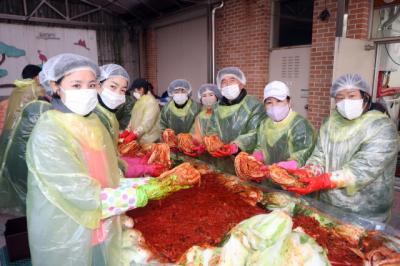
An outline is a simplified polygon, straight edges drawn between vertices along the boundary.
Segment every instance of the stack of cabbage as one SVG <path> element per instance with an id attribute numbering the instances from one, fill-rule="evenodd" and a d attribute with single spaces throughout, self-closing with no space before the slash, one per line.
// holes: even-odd
<path id="1" fill-rule="evenodd" d="M 204 247 L 194 246 L 187 251 L 180 260 L 180 264 L 186 265 L 219 266 L 245 266 L 249 265 L 254 266 L 260 265 L 279 266 L 293 266 L 297 265 L 312 266 L 323 266 L 330 265 L 325 250 L 316 243 L 315 240 L 300 230 L 296 229 L 292 231 L 293 224 L 290 216 L 285 212 L 277 210 L 267 214 L 257 215 L 243 221 L 232 229 L 227 240 L 223 243 L 222 247 Z"/>

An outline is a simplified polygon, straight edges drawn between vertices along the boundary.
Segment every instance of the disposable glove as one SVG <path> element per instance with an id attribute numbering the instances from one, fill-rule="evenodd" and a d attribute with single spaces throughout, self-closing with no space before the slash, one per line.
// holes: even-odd
<path id="1" fill-rule="evenodd" d="M 331 175 L 330 173 L 326 173 L 321 175 L 312 177 L 304 177 L 299 179 L 299 181 L 304 183 L 308 185 L 304 188 L 297 188 L 291 187 L 293 188 L 288 188 L 288 192 L 289 191 L 304 195 L 307 194 L 324 189 L 333 189 L 337 187 L 336 184 L 331 181 Z"/>
<path id="2" fill-rule="evenodd" d="M 232 144 L 226 144 L 220 149 L 210 154 L 214 157 L 220 158 L 232 155 L 238 153 L 239 149 L 238 145 L 234 143 L 230 143 Z"/>
<path id="3" fill-rule="evenodd" d="M 193 148 L 193 152 L 192 153 L 186 152 L 183 153 L 185 154 L 192 157 L 197 157 L 204 153 L 206 150 L 204 146 L 200 144 L 200 145 L 196 146 L 198 147 Z"/>
<path id="4" fill-rule="evenodd" d="M 125 173 L 125 177 L 132 178 L 134 177 L 151 176 L 155 177 L 160 175 L 162 172 L 166 170 L 164 165 L 156 164 L 135 164 L 137 165 L 132 164 L 128 164 L 128 165 L 127 169 Z"/>
<path id="5" fill-rule="evenodd" d="M 265 158 L 263 152 L 259 150 L 258 151 L 254 151 L 252 155 L 257 160 L 261 162 L 263 162 Z"/>
<path id="6" fill-rule="evenodd" d="M 290 160 L 286 161 L 278 162 L 277 165 L 287 170 L 293 170 L 298 168 L 298 166 L 297 161 L 293 160 Z"/>

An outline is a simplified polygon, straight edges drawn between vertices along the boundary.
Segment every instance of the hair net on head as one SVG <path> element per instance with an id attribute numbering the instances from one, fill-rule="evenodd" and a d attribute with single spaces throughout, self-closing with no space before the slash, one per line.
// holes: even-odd
<path id="1" fill-rule="evenodd" d="M 221 89 L 221 85 L 222 81 L 225 76 L 233 76 L 243 84 L 245 85 L 246 83 L 246 78 L 243 72 L 237 67 L 227 67 L 222 69 L 218 72 L 216 80 L 218 88 Z"/>
<path id="2" fill-rule="evenodd" d="M 215 96 L 216 96 L 219 101 L 222 97 L 221 93 L 217 86 L 214 84 L 203 84 L 203 86 L 202 84 L 198 90 L 198 98 L 201 99 L 203 93 L 208 91 L 213 92 Z"/>
<path id="3" fill-rule="evenodd" d="M 129 88 L 130 78 L 128 73 L 122 66 L 115 64 L 107 64 L 100 67 L 101 73 L 99 80 L 102 81 L 108 79 L 112 77 L 120 77 L 125 78 L 128 82 L 128 86 Z"/>
<path id="4" fill-rule="evenodd" d="M 358 74 L 344 74 L 335 80 L 331 88 L 331 97 L 336 97 L 336 95 L 339 91 L 353 89 L 357 88 L 358 89 L 367 93 L 371 96 L 371 88 L 367 82 Z"/>
<path id="5" fill-rule="evenodd" d="M 41 71 L 38 76 L 39 78 L 39 82 L 43 88 L 44 88 L 47 95 L 51 96 L 53 93 L 52 89 L 50 85 L 50 81 L 48 79 L 47 81 L 43 71 Z"/>
<path id="6" fill-rule="evenodd" d="M 173 81 L 169 84 L 167 91 L 169 96 L 172 96 L 175 90 L 181 88 L 186 90 L 188 94 L 190 94 L 192 90 L 190 83 L 187 80 L 183 79 L 177 79 Z"/>
<path id="7" fill-rule="evenodd" d="M 98 66 L 92 61 L 90 59 L 80 55 L 68 53 L 63 53 L 50 58 L 43 66 L 42 71 L 42 78 L 41 83 L 44 84 L 45 82 L 56 81 L 58 80 L 67 74 L 82 69 L 88 69 L 94 72 L 97 79 L 99 78 L 100 74 L 100 70 Z"/>

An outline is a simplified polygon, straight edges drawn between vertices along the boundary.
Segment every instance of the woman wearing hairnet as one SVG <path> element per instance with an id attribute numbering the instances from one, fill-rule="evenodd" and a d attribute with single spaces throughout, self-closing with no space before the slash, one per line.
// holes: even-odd
<path id="1" fill-rule="evenodd" d="M 256 145 L 256 130 L 261 121 L 265 118 L 265 112 L 262 104 L 254 97 L 247 95 L 247 91 L 244 87 L 246 83 L 246 79 L 243 72 L 238 67 L 227 67 L 219 71 L 217 75 L 217 85 L 220 90 L 223 97 L 213 108 L 213 115 L 210 122 L 210 128 L 206 135 L 218 134 L 223 142 L 227 143 L 223 150 L 210 154 L 215 157 L 222 157 L 232 155 L 238 153 L 239 149 L 248 152 L 253 152 Z"/>
<path id="2" fill-rule="evenodd" d="M 210 120 L 212 113 L 212 107 L 222 96 L 218 88 L 215 84 L 204 84 L 199 87 L 198 93 L 198 97 L 204 109 L 196 116 L 195 121 L 192 127 L 191 132 L 193 134 L 193 138 L 199 143 L 202 143 L 202 140 L 206 133 L 210 125 Z"/>
<path id="3" fill-rule="evenodd" d="M 295 169 L 299 166 L 303 166 L 308 158 L 311 154 L 315 146 L 316 136 L 314 129 L 308 121 L 300 115 L 291 109 L 290 96 L 289 88 L 282 81 L 272 81 L 264 88 L 264 103 L 266 112 L 269 117 L 262 121 L 257 131 L 257 146 L 253 156 L 269 165 L 277 162 L 282 167 Z"/>
<path id="4" fill-rule="evenodd" d="M 163 192 L 166 185 L 155 179 L 148 178 L 140 179 L 122 179 L 118 166 L 113 141 L 103 124 L 93 112 L 98 100 L 97 95 L 98 79 L 100 71 L 96 64 L 84 57 L 73 54 L 61 54 L 48 60 L 43 66 L 43 70 L 55 95 L 52 100 L 52 108 L 41 116 L 34 129 L 28 142 L 26 158 L 29 171 L 28 178 L 27 209 L 28 231 L 30 248 L 33 265 L 47 266 L 62 265 L 122 265 L 121 246 L 121 233 L 120 214 L 126 210 L 146 205 L 147 200 L 155 196 L 154 191 Z M 168 185 L 174 180 L 168 180 Z"/>
<path id="5" fill-rule="evenodd" d="M 130 119 L 129 129 L 134 133 L 137 138 L 139 143 L 142 144 L 154 143 L 159 139 L 160 135 L 160 110 L 159 105 L 157 100 L 150 91 L 150 84 L 144 79 L 136 79 L 133 83 L 132 87 L 133 89 L 133 94 L 137 101 L 132 111 L 131 120 Z"/>
<path id="6" fill-rule="evenodd" d="M 331 96 L 335 99 L 336 109 L 326 121 L 321 126 L 317 143 L 311 157 L 307 160 L 305 169 L 311 176 L 299 179 L 307 185 L 305 188 L 290 188 L 289 190 L 302 194 L 306 194 L 316 191 L 320 191 L 319 196 L 320 200 L 345 210 L 376 221 L 388 221 L 393 200 L 394 178 L 398 147 L 398 134 L 396 128 L 387 115 L 375 107 L 371 100 L 371 87 L 357 74 L 346 74 L 338 78 L 331 87 Z"/>
<path id="7" fill-rule="evenodd" d="M 117 147 L 119 132 L 119 124 L 117 119 L 115 113 L 118 107 L 125 103 L 125 94 L 129 85 L 130 80 L 129 75 L 125 69 L 121 66 L 116 64 L 108 64 L 100 67 L 101 72 L 100 81 L 100 86 L 98 89 L 98 103 L 93 112 L 97 114 L 101 121 L 107 129 L 115 143 Z"/>
<path id="8" fill-rule="evenodd" d="M 163 108 L 161 112 L 160 125 L 162 133 L 167 128 L 173 129 L 176 134 L 183 133 L 189 133 L 192 126 L 195 118 L 197 114 L 201 111 L 201 106 L 196 102 L 190 99 L 190 95 L 192 90 L 190 83 L 186 80 L 182 79 L 178 79 L 173 81 L 169 84 L 168 91 L 169 96 L 173 99 L 165 106 Z"/>

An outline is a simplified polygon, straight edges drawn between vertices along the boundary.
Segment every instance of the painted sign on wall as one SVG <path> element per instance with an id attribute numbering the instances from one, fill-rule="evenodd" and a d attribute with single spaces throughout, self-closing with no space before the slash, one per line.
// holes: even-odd
<path id="1" fill-rule="evenodd" d="M 21 78 L 21 72 L 25 65 L 30 64 L 41 65 L 46 62 L 48 58 L 61 53 L 76 53 L 88 57 L 97 63 L 98 58 L 97 53 L 96 32 L 93 30 L 37 26 L 21 25 L 0 23 L 0 97 L 10 95 L 12 88 L 5 84 L 13 84 L 15 79 Z"/>

